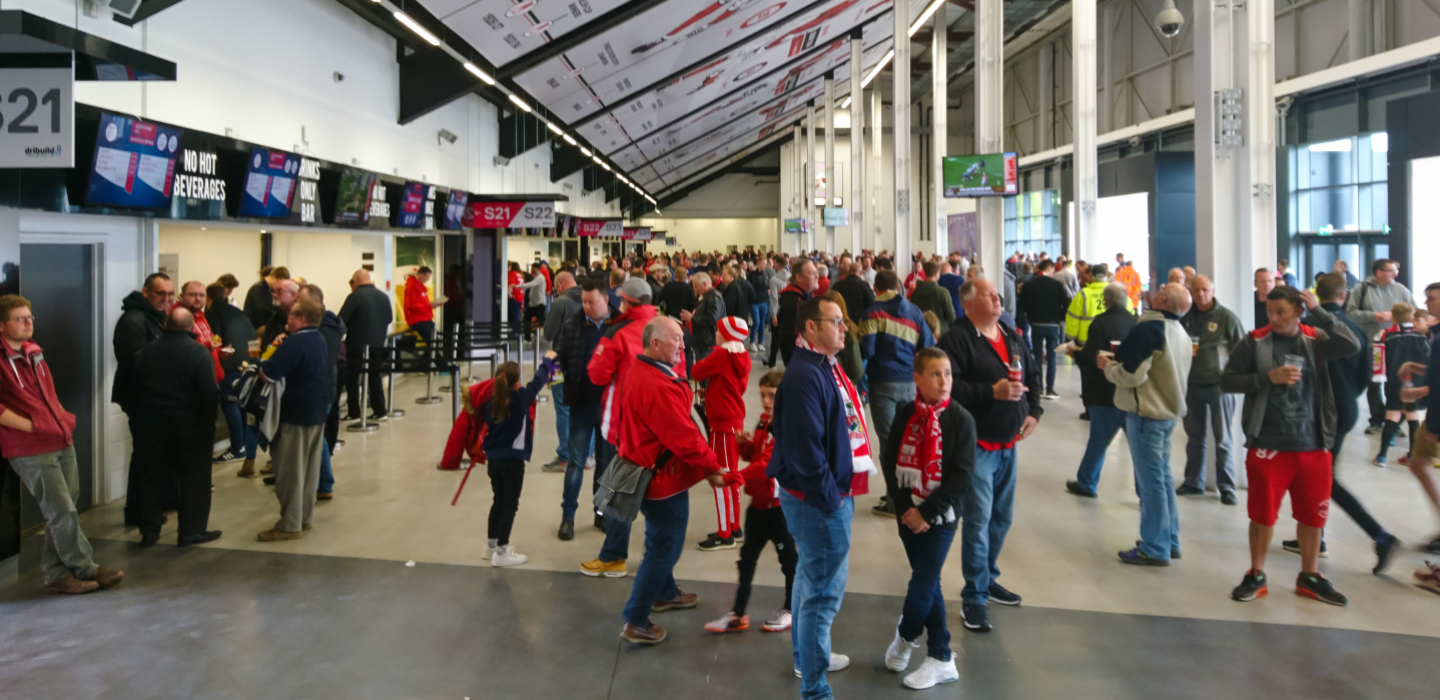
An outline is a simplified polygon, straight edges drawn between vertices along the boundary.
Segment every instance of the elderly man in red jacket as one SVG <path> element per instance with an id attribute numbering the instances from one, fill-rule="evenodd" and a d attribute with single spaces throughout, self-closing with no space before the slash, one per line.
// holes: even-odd
<path id="1" fill-rule="evenodd" d="M 692 608 L 698 604 L 698 596 L 680 591 L 672 574 L 683 548 L 689 516 L 688 490 L 703 480 L 717 487 L 740 482 L 736 472 L 723 473 L 716 456 L 689 413 L 694 400 L 685 376 L 673 368 L 683 362 L 683 333 L 678 323 L 668 317 L 658 317 L 645 324 L 642 339 L 644 350 L 624 378 L 618 452 L 623 459 L 655 469 L 640 509 L 646 520 L 645 553 L 624 612 L 625 625 L 620 636 L 631 644 L 656 644 L 664 640 L 666 630 L 650 622 L 650 613 Z"/>
<path id="2" fill-rule="evenodd" d="M 120 584 L 125 572 L 101 568 L 93 560 L 93 549 L 79 526 L 76 504 L 78 478 L 73 436 L 75 417 L 61 406 L 42 349 L 33 340 L 34 320 L 29 301 L 18 295 L 0 296 L 0 333 L 5 360 L 0 370 L 0 450 L 39 504 L 46 523 L 44 544 L 41 559 L 47 592 L 79 595 Z"/>

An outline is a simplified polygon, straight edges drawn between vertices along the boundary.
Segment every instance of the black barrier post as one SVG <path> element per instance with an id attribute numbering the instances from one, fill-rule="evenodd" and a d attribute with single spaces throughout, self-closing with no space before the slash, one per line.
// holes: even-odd
<path id="1" fill-rule="evenodd" d="M 368 421 L 367 412 L 368 397 L 369 393 L 368 388 L 370 377 L 370 348 L 367 344 L 362 350 L 362 365 L 360 395 L 360 421 L 347 426 L 347 432 L 371 432 L 377 430 L 379 425 Z"/>
<path id="2" fill-rule="evenodd" d="M 389 409 L 388 416 L 396 418 L 405 416 L 405 411 L 395 408 L 395 403 L 393 395 L 395 367 L 399 357 L 399 350 L 395 341 L 402 333 L 398 333 L 387 336 L 387 345 L 389 357 L 387 379 L 388 384 L 387 401 Z"/>

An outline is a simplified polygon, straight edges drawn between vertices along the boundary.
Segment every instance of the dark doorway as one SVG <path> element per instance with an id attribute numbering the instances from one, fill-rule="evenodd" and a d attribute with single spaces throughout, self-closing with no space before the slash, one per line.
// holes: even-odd
<path id="1" fill-rule="evenodd" d="M 65 409 L 76 415 L 75 446 L 79 484 L 76 507 L 83 511 L 95 505 L 95 487 L 96 319 L 94 246 L 74 244 L 22 244 L 21 249 L 22 277 L 20 293 L 32 303 L 32 312 L 36 319 L 34 339 L 44 350 L 60 402 Z M 43 522 L 35 501 L 27 491 L 22 508 L 22 530 Z"/>

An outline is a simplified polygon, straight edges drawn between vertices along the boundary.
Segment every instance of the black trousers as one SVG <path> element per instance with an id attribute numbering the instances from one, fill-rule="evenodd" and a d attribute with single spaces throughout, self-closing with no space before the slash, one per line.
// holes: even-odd
<path id="1" fill-rule="evenodd" d="M 1337 412 L 1337 426 L 1332 451 L 1332 502 L 1356 522 L 1374 542 L 1380 542 L 1385 532 L 1383 528 L 1356 498 L 1341 483 L 1338 478 L 1338 458 L 1347 435 L 1358 422 L 1359 412 L 1355 400 L 1337 396 L 1336 406 Z"/>
<path id="2" fill-rule="evenodd" d="M 758 561 L 767 543 L 773 543 L 785 578 L 785 597 L 783 609 L 791 610 L 791 597 L 798 555 L 794 541 L 788 530 L 783 511 L 778 505 L 774 508 L 762 510 L 751 506 L 747 508 L 744 526 L 745 541 L 740 550 L 740 558 L 737 564 L 739 571 L 739 581 L 732 613 L 738 616 L 745 614 Z"/>
<path id="3" fill-rule="evenodd" d="M 346 378 L 347 410 L 351 419 L 357 419 L 360 415 L 360 387 L 364 364 L 361 346 L 347 347 Z M 385 415 L 388 411 L 383 382 L 383 375 L 379 370 L 380 362 L 371 362 L 369 374 L 368 404 L 371 412 L 377 415 Z M 384 347 L 372 347 L 371 354 L 378 359 Z"/>
<path id="4" fill-rule="evenodd" d="M 1382 384 L 1371 382 L 1368 387 L 1366 394 L 1370 412 L 1369 425 L 1372 427 L 1380 427 L 1384 424 L 1385 409 L 1385 405 L 1382 388 Z"/>
<path id="5" fill-rule="evenodd" d="M 173 487 L 177 492 L 176 505 L 179 533 L 182 537 L 206 531 L 211 505 L 211 462 L 215 424 L 184 415 L 143 415 L 131 420 L 135 448 L 131 473 L 138 472 L 138 500 L 136 516 L 142 532 L 157 532 L 165 522 L 166 495 Z"/>
<path id="6" fill-rule="evenodd" d="M 773 336 L 774 342 L 779 346 L 780 350 L 781 356 L 787 368 L 790 364 L 796 347 L 796 335 L 783 335 L 778 333 Z"/>
<path id="7" fill-rule="evenodd" d="M 500 547 L 508 544 L 523 487 L 525 462 L 518 459 L 502 459 L 490 458 L 487 468 L 487 473 L 491 482 L 493 499 L 488 518 L 488 538 L 495 540 Z"/>

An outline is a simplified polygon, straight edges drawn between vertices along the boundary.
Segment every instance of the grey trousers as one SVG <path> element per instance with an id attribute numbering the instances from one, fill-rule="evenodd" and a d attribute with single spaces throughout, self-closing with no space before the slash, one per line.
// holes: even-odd
<path id="1" fill-rule="evenodd" d="M 287 532 L 298 532 L 311 523 L 320 476 L 323 442 L 324 424 L 309 426 L 281 423 L 272 455 L 276 480 L 276 494 L 281 506 L 281 517 L 275 528 Z"/>
<path id="2" fill-rule="evenodd" d="M 9 459 L 11 465 L 38 503 L 46 523 L 44 543 L 41 560 L 45 584 L 54 583 L 71 575 L 80 580 L 90 580 L 98 568 L 93 559 L 93 549 L 78 524 L 78 512 L 74 502 L 79 492 L 77 463 L 73 446 L 58 451 L 25 457 L 13 457 Z"/>
<path id="3" fill-rule="evenodd" d="M 1232 426 L 1236 403 L 1234 395 L 1221 392 L 1219 385 L 1201 385 L 1189 384 L 1186 395 L 1187 411 L 1182 423 L 1187 436 L 1185 476 L 1184 485 L 1204 490 L 1206 483 L 1207 442 L 1207 426 L 1213 435 L 1216 455 L 1216 485 L 1222 493 L 1233 493 L 1236 489 L 1236 474 L 1232 446 Z"/>

